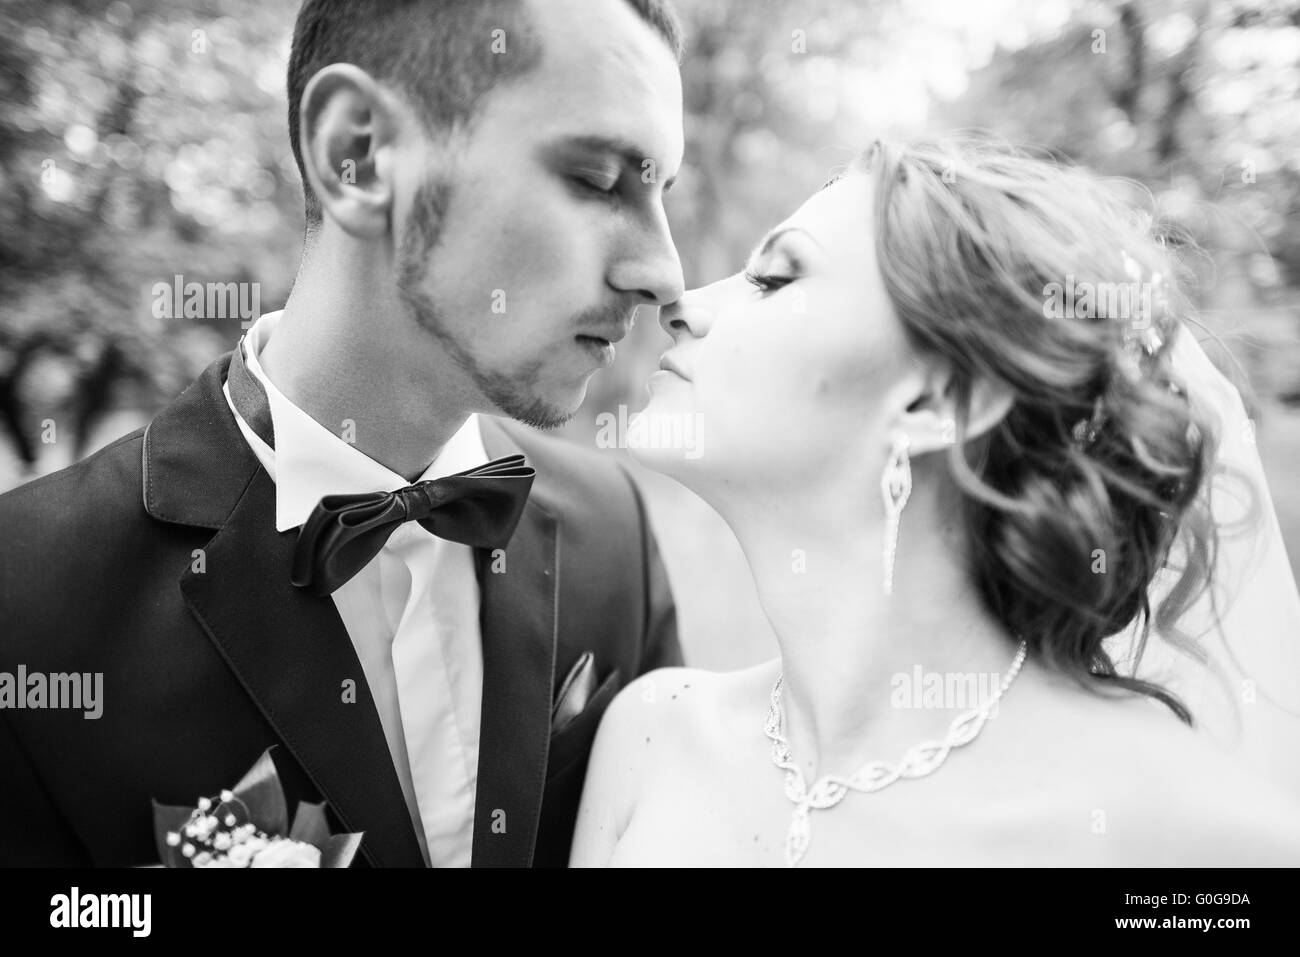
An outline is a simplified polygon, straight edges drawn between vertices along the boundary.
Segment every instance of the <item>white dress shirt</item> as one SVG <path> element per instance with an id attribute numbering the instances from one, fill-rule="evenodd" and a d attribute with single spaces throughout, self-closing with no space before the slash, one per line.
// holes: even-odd
<path id="1" fill-rule="evenodd" d="M 479 617 L 480 597 L 471 547 L 437 538 L 413 521 L 398 527 L 379 554 L 332 596 L 367 680 L 426 862 L 434 866 L 470 866 L 479 741 L 483 670 Z M 276 445 L 273 450 L 255 434 L 230 403 L 242 433 L 276 485 L 276 530 L 283 532 L 301 526 L 323 495 L 397 490 L 412 483 L 373 460 L 289 401 L 268 378 L 257 359 L 281 317 L 281 312 L 264 314 L 246 334 L 247 369 L 265 387 Z M 487 460 L 476 415 L 471 415 L 420 478 L 442 477 L 482 465 Z"/>

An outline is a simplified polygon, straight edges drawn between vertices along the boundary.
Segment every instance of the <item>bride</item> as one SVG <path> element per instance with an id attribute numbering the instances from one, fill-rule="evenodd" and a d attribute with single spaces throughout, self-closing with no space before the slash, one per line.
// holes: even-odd
<path id="1" fill-rule="evenodd" d="M 648 414 L 699 416 L 704 432 L 703 455 L 641 449 L 638 459 L 689 486 L 721 514 L 739 539 L 779 645 L 779 658 L 737 673 L 660 669 L 629 685 L 608 709 L 593 750 L 571 858 L 573 865 L 1248 865 L 1300 863 L 1300 809 L 1278 789 L 1242 769 L 1192 726 L 1195 715 L 1166 687 L 1133 677 L 1107 636 L 1153 637 L 1194 650 L 1179 624 L 1208 587 L 1217 532 L 1206 501 L 1226 414 L 1240 415 L 1240 398 L 1214 371 L 1182 323 L 1172 257 L 1131 212 L 1088 175 L 1004 150 L 966 144 L 879 145 L 766 236 L 743 274 L 690 293 L 660 314 L 673 343 L 651 381 Z M 1294 585 L 1288 581 L 1272 626 L 1297 629 Z"/>

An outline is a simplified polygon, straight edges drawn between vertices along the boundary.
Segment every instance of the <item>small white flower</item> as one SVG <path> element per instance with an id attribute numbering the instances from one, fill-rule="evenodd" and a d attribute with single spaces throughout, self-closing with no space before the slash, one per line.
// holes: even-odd
<path id="1" fill-rule="evenodd" d="M 166 844 L 173 847 L 180 845 L 181 837 L 178 832 L 168 832 L 166 836 Z"/>
<path id="2" fill-rule="evenodd" d="M 227 827 L 232 828 L 235 826 L 237 820 L 234 814 L 228 814 L 224 817 L 224 822 Z"/>
<path id="3" fill-rule="evenodd" d="M 211 806 L 211 802 L 209 798 L 205 797 L 201 797 L 197 803 L 197 807 L 200 811 L 207 812 Z"/>
<path id="4" fill-rule="evenodd" d="M 252 854 L 248 849 L 247 845 L 236 845 L 230 851 L 228 856 L 232 866 L 241 867 L 247 867 Z"/>
<path id="5" fill-rule="evenodd" d="M 277 838 L 253 858 L 251 867 L 258 868 L 319 868 L 321 857 L 320 849 L 305 843 L 281 838 Z"/>
<path id="6" fill-rule="evenodd" d="M 192 861 L 193 867 L 207 867 L 213 861 L 213 856 L 210 852 L 205 851 L 195 855 Z"/>
<path id="7" fill-rule="evenodd" d="M 186 858 L 190 858 L 194 856 L 196 852 L 195 846 L 189 843 L 185 843 L 182 847 L 182 853 Z"/>
<path id="8" fill-rule="evenodd" d="M 224 832 L 217 833 L 213 841 L 213 845 L 217 851 L 226 851 L 230 849 L 232 845 L 232 841 L 230 835 Z"/>
<path id="9" fill-rule="evenodd" d="M 220 796 L 221 801 L 225 803 L 230 803 L 234 801 L 235 797 L 233 791 L 227 789 L 221 791 Z"/>

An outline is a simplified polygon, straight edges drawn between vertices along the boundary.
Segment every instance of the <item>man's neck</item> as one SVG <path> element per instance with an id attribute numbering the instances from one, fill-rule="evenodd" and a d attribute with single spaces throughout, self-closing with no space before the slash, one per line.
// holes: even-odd
<path id="1" fill-rule="evenodd" d="M 437 382 L 449 378 L 435 375 L 423 382 L 411 373 L 412 363 L 385 333 L 387 326 L 401 321 L 394 304 L 360 296 L 355 303 L 313 291 L 323 287 L 301 272 L 274 333 L 258 357 L 265 373 L 285 397 L 326 428 L 390 470 L 414 482 L 467 420 L 470 410 L 453 395 L 441 394 Z"/>

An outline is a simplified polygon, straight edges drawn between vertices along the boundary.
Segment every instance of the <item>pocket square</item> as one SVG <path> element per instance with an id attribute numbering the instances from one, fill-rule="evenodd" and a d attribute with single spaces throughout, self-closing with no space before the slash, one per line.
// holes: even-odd
<path id="1" fill-rule="evenodd" d="M 580 656 L 563 681 L 556 695 L 552 710 L 551 723 L 551 733 L 554 734 L 561 730 L 584 710 L 597 686 L 594 653 L 586 652 Z"/>

